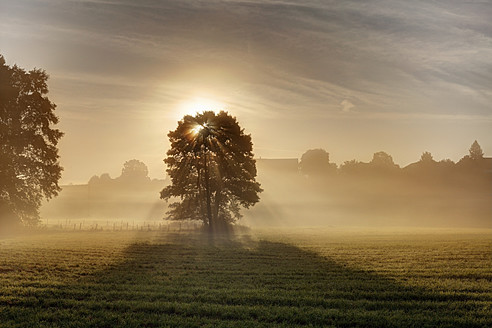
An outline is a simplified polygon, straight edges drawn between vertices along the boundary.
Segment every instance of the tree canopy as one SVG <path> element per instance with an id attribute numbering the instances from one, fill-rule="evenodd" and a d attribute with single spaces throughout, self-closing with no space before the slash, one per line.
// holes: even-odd
<path id="1" fill-rule="evenodd" d="M 148 176 L 148 169 L 145 163 L 136 159 L 132 159 L 124 163 L 120 179 L 128 181 L 138 182 L 141 181 L 147 181 L 151 179 Z"/>
<path id="2" fill-rule="evenodd" d="M 171 210 L 167 213 L 170 220 L 200 220 L 213 232 L 224 228 L 241 217 L 240 207 L 248 208 L 259 201 L 260 185 L 256 180 L 256 164 L 253 157 L 251 136 L 244 133 L 235 118 L 223 111 L 217 114 L 211 111 L 207 111 L 194 116 L 186 115 L 178 124 L 177 129 L 168 133 L 171 146 L 164 161 L 167 165 L 167 171 L 172 183 L 161 191 L 161 198 L 168 200 L 172 198 L 178 200 L 170 205 Z"/>
<path id="3" fill-rule="evenodd" d="M 369 163 L 375 167 L 392 169 L 394 168 L 398 168 L 398 167 L 393 161 L 393 157 L 385 152 L 381 151 L 373 154 L 373 160 Z"/>
<path id="4" fill-rule="evenodd" d="M 469 150 L 469 155 L 472 160 L 479 160 L 483 159 L 484 155 L 484 154 L 481 147 L 478 143 L 476 139 L 473 144 L 471 146 Z"/>
<path id="5" fill-rule="evenodd" d="M 58 118 L 54 113 L 56 106 L 46 95 L 48 91 L 47 83 L 48 77 L 45 71 L 38 69 L 27 71 L 16 66 L 9 67 L 0 55 L 0 224 L 5 225 L 9 223 L 22 222 L 26 224 L 36 224 L 39 219 L 39 208 L 43 198 L 50 198 L 56 195 L 60 190 L 58 183 L 61 176 L 62 168 L 59 164 L 59 158 L 57 144 L 63 133 L 52 127 L 58 123 Z"/>
<path id="6" fill-rule="evenodd" d="M 427 151 L 426 151 L 422 153 L 420 160 L 420 162 L 425 163 L 435 163 L 435 162 L 431 153 Z"/>
<path id="7" fill-rule="evenodd" d="M 299 165 L 301 172 L 305 175 L 310 176 L 314 176 L 325 175 L 331 173 L 336 172 L 336 164 L 330 163 L 329 158 L 329 153 L 322 149 L 310 149 L 303 154 Z"/>

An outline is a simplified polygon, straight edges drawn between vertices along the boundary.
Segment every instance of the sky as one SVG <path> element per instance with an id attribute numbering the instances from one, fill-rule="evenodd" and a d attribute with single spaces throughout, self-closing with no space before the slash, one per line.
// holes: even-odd
<path id="1" fill-rule="evenodd" d="M 169 145 L 167 133 L 176 128 L 178 119 L 199 110 L 226 110 L 238 119 L 245 132 L 252 135 L 255 156 L 263 158 L 300 158 L 307 149 L 322 148 L 329 152 L 331 161 L 339 164 L 352 159 L 370 161 L 374 152 L 385 151 L 401 166 L 417 161 L 423 151 L 430 151 L 436 160 L 447 159 L 458 160 L 466 154 L 474 140 L 478 140 L 486 156 L 492 155 L 492 1 L 417 0 L 321 1 L 266 1 L 66 0 L 0 0 L 0 51 L 9 65 L 16 64 L 25 69 L 42 68 L 49 74 L 49 98 L 57 104 L 58 126 L 65 134 L 60 143 L 60 160 L 64 170 L 61 183 L 85 183 L 95 174 L 109 173 L 113 177 L 119 176 L 124 162 L 131 159 L 139 159 L 148 165 L 151 178 L 165 177 L 164 157 Z"/>

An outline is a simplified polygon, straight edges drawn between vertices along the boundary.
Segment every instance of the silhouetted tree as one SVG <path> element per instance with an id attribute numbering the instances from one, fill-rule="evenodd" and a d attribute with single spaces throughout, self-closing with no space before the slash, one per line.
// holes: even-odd
<path id="1" fill-rule="evenodd" d="M 179 197 L 180 201 L 172 203 L 168 212 L 169 218 L 175 220 L 201 220 L 213 232 L 224 227 L 240 218 L 240 206 L 247 208 L 259 201 L 259 194 L 262 190 L 255 179 L 257 173 L 252 151 L 251 136 L 245 134 L 234 117 L 223 111 L 217 114 L 210 110 L 194 116 L 186 115 L 178 124 L 177 129 L 168 133 L 171 145 L 165 160 L 168 167 L 167 172 L 171 179 L 171 184 L 161 191 L 161 198 L 167 200 L 174 197 Z"/>
<path id="2" fill-rule="evenodd" d="M 426 151 L 421 156 L 420 162 L 425 163 L 435 163 L 435 162 L 431 153 Z"/>
<path id="3" fill-rule="evenodd" d="M 453 172 L 454 172 L 456 164 L 450 159 L 443 159 L 437 163 L 438 173 L 439 176 L 444 180 L 450 180 L 450 178 L 454 176 Z"/>
<path id="4" fill-rule="evenodd" d="M 439 168 L 439 164 L 434 160 L 432 154 L 426 151 L 422 153 L 420 160 L 418 162 L 412 163 L 407 166 L 403 168 L 402 172 L 409 178 L 420 183 L 431 184 L 435 184 L 441 177 Z"/>
<path id="5" fill-rule="evenodd" d="M 100 183 L 100 177 L 96 175 L 92 176 L 88 182 L 88 185 L 96 185 Z"/>
<path id="6" fill-rule="evenodd" d="M 450 168 L 454 167 L 455 163 L 450 159 L 444 159 L 440 161 L 439 160 L 440 165 L 444 167 L 448 167 Z"/>
<path id="7" fill-rule="evenodd" d="M 122 173 L 120 177 L 121 180 L 129 182 L 150 182 L 150 178 L 148 176 L 148 169 L 145 163 L 135 159 L 131 159 L 133 160 L 126 161 L 123 166 Z"/>
<path id="8" fill-rule="evenodd" d="M 63 133 L 52 127 L 59 122 L 54 112 L 56 106 L 45 96 L 48 92 L 47 82 L 48 76 L 43 70 L 36 69 L 29 71 L 20 68 L 15 65 L 11 67 L 6 64 L 4 58 L 0 55 L 0 225 L 7 221 L 20 222 L 27 224 L 36 224 L 39 219 L 39 209 L 42 199 L 56 196 L 60 189 L 58 185 L 62 169 L 59 163 L 57 144 Z"/>
<path id="9" fill-rule="evenodd" d="M 473 144 L 471 146 L 469 150 L 469 156 L 471 159 L 476 161 L 479 160 L 483 159 L 484 155 L 482 149 L 478 143 L 476 139 Z"/>
<path id="10" fill-rule="evenodd" d="M 383 178 L 385 177 L 393 179 L 395 174 L 399 171 L 400 167 L 393 162 L 392 156 L 391 156 L 385 152 L 381 151 L 373 154 L 373 158 L 366 168 L 368 169 L 367 173 L 369 177 L 372 173 L 379 178 Z"/>
<path id="11" fill-rule="evenodd" d="M 322 149 L 312 149 L 307 151 L 302 155 L 301 160 L 299 165 L 301 171 L 304 175 L 311 176 L 315 176 L 324 175 L 336 172 L 336 164 L 329 162 L 329 153 Z"/>
<path id="12" fill-rule="evenodd" d="M 373 158 L 370 164 L 377 167 L 386 168 L 393 168 L 398 167 L 393 161 L 392 157 L 388 154 L 382 151 L 373 154 Z"/>
<path id="13" fill-rule="evenodd" d="M 355 160 L 345 161 L 340 167 L 340 172 L 347 175 L 357 175 L 364 174 L 367 169 L 368 164 L 359 161 L 354 159 Z"/>
<path id="14" fill-rule="evenodd" d="M 103 186 L 107 186 L 112 185 L 115 181 L 115 179 L 112 179 L 108 173 L 104 173 L 100 175 L 102 176 L 93 175 L 89 180 L 88 183 L 89 186 L 96 186 L 100 187 Z"/>
<path id="15" fill-rule="evenodd" d="M 467 175 L 470 181 L 474 179 L 482 180 L 485 183 L 489 183 L 489 178 L 486 172 L 491 170 L 489 166 L 484 158 L 484 154 L 480 146 L 475 139 L 469 150 L 469 155 L 465 155 L 456 165 L 457 170 L 463 175 Z"/>
<path id="16" fill-rule="evenodd" d="M 113 180 L 109 174 L 110 173 L 103 173 L 103 175 L 102 173 L 99 179 L 101 184 L 102 183 L 107 184 L 113 181 Z"/>

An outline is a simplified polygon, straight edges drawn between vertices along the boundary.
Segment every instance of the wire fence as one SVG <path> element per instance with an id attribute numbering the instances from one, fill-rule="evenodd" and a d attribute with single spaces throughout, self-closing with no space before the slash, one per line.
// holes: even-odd
<path id="1" fill-rule="evenodd" d="M 76 231 L 171 231 L 196 230 L 202 227 L 202 224 L 195 222 L 185 221 L 179 222 L 159 220 L 161 221 L 144 221 L 112 220 L 96 220 L 92 219 L 82 220 L 75 220 L 67 219 L 65 220 L 45 220 L 41 223 L 40 227 L 51 230 Z"/>

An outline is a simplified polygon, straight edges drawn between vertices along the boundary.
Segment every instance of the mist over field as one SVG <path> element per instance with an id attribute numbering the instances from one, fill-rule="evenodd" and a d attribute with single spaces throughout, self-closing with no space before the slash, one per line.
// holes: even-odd
<path id="1" fill-rule="evenodd" d="M 249 212 L 251 222 L 258 225 L 319 226 L 338 227 L 342 226 L 379 227 L 491 227 L 492 209 L 491 201 L 492 189 L 492 180 L 489 173 L 476 175 L 463 172 L 461 176 L 449 172 L 439 175 L 439 170 L 427 172 L 413 172 L 410 167 L 400 172 L 372 172 L 353 174 L 339 172 L 321 176 L 306 176 L 294 173 L 283 174 L 274 169 L 265 169 L 259 172 L 259 179 L 264 187 L 263 202 Z"/>
<path id="2" fill-rule="evenodd" d="M 361 164 L 350 172 L 350 164 L 336 170 L 331 162 L 325 172 L 308 175 L 302 172 L 298 159 L 257 159 L 258 180 L 264 190 L 261 194 L 261 201 L 253 207 L 243 212 L 244 217 L 236 223 L 253 228 L 340 227 L 389 227 L 492 228 L 492 176 L 487 163 L 479 168 L 462 166 L 455 167 L 447 162 L 431 162 L 429 166 L 418 162 L 405 168 L 372 169 Z M 115 226 L 126 229 L 147 223 L 167 225 L 170 221 L 165 220 L 168 203 L 158 198 L 160 190 L 170 183 L 169 179 L 158 180 L 145 177 L 130 180 L 119 177 L 113 179 L 107 174 L 93 177 L 86 185 L 64 185 L 60 196 L 44 204 L 41 211 L 45 223 L 68 225 L 70 220 L 70 228 L 81 228 L 81 223 L 85 223 L 85 228 L 95 227 L 95 222 L 112 230 Z M 191 226 L 198 226 L 192 220 Z"/>

